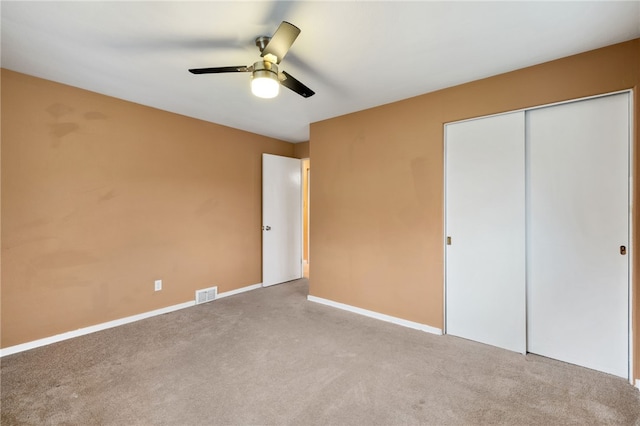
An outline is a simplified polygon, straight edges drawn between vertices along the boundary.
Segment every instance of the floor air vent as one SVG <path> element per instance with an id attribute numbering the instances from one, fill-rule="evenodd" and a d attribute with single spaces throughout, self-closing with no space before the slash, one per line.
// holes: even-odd
<path id="1" fill-rule="evenodd" d="M 196 304 L 199 304 L 209 302 L 215 300 L 217 295 L 217 287 L 213 287 L 209 288 L 200 290 L 197 290 L 195 294 L 195 298 Z"/>

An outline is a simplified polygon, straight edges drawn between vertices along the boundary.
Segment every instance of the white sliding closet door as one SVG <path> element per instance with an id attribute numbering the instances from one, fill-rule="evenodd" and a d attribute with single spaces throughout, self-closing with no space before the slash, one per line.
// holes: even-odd
<path id="1" fill-rule="evenodd" d="M 621 255 L 621 245 L 628 248 L 629 228 L 629 93 L 615 95 L 527 111 L 528 209 L 528 351 L 623 377 L 628 377 L 628 334 L 629 314 L 628 291 L 629 255 Z"/>
<path id="2" fill-rule="evenodd" d="M 446 250 L 446 333 L 523 353 L 526 349 L 525 298 L 525 203 L 524 111 L 446 125 L 446 230 L 452 241 Z"/>

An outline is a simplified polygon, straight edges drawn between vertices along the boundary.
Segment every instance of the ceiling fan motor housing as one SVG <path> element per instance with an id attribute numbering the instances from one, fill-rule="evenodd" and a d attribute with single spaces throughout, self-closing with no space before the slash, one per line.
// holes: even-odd
<path id="1" fill-rule="evenodd" d="M 253 71 L 252 78 L 273 78 L 278 79 L 278 67 L 276 64 L 266 60 L 263 61 L 259 61 L 253 64 Z"/>

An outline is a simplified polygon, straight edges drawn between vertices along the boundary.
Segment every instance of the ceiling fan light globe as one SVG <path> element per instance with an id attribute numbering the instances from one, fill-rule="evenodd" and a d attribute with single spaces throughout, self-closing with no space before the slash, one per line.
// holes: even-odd
<path id="1" fill-rule="evenodd" d="M 251 83 L 251 89 L 253 94 L 258 97 L 265 98 L 272 98 L 278 95 L 279 91 L 278 69 L 277 65 L 267 61 L 259 61 L 254 64 Z"/>
<path id="2" fill-rule="evenodd" d="M 251 85 L 251 89 L 253 94 L 258 97 L 265 98 L 273 98 L 277 96 L 279 92 L 279 88 L 280 84 L 278 80 L 268 76 L 261 76 L 252 78 Z"/>
<path id="3" fill-rule="evenodd" d="M 270 75 L 265 75 L 255 76 L 255 74 L 251 80 L 251 92 L 258 97 L 268 99 L 277 97 L 280 90 L 280 83 L 277 77 L 273 77 Z M 264 73 L 267 74 L 273 74 L 271 73 Z"/>

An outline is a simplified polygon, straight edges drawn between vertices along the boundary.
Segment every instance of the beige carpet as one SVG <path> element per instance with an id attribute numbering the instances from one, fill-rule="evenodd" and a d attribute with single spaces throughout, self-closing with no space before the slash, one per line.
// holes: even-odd
<path id="1" fill-rule="evenodd" d="M 302 280 L 258 290 L 7 357 L 1 359 L 1 425 L 222 425 L 275 424 L 308 425 L 498 424 L 517 425 L 603 424 L 640 425 L 640 393 L 623 379 L 534 355 L 526 356 L 453 337 L 431 335 L 306 301 L 307 280 Z"/>

